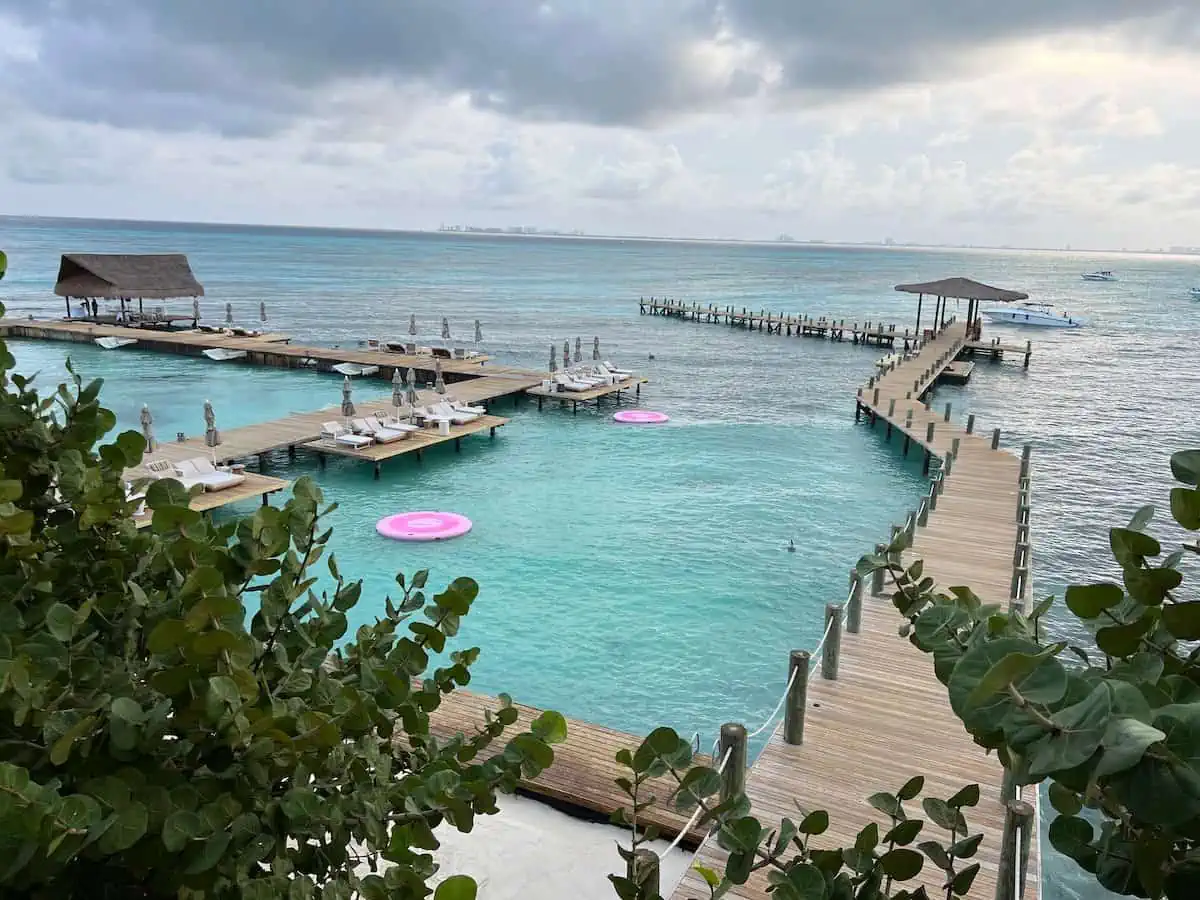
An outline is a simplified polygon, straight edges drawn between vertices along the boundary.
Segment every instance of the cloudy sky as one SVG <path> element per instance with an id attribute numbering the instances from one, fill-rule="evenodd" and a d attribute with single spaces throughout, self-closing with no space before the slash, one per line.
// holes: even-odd
<path id="1" fill-rule="evenodd" d="M 488 225 L 529 224 L 610 233 L 809 238 L 1138 248 L 1200 243 L 1200 4 L 1192 0 L 306 0 L 0 0 L 0 213 L 415 228 L 460 222 Z"/>

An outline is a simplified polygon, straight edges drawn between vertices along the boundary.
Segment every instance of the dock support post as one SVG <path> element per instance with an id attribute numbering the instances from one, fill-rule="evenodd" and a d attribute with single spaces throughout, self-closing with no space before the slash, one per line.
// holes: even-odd
<path id="1" fill-rule="evenodd" d="M 1005 818 L 1002 836 L 998 877 L 995 896 L 996 900 L 1018 900 L 1024 893 L 1029 848 L 1034 811 L 1029 803 L 1014 799 L 1005 803 Z"/>
<path id="2" fill-rule="evenodd" d="M 872 579 L 872 596 L 880 596 L 884 591 L 884 568 L 878 568 L 873 572 Z M 886 555 L 887 550 L 887 546 L 883 544 L 875 544 L 875 555 L 880 556 Z"/>
<path id="3" fill-rule="evenodd" d="M 951 414 L 952 404 L 948 402 L 945 407 L 944 418 L 945 423 L 951 421 Z"/>
<path id="4" fill-rule="evenodd" d="M 873 399 L 872 401 L 873 405 L 877 406 L 879 402 L 879 389 L 875 388 L 873 392 Z"/>
<path id="5" fill-rule="evenodd" d="M 262 506 L 269 506 L 269 494 L 265 493 L 262 496 Z"/>
<path id="6" fill-rule="evenodd" d="M 634 853 L 627 865 L 627 877 L 638 887 L 638 896 L 651 898 L 660 896 L 660 862 L 658 854 L 652 850 L 644 848 L 639 848 Z"/>
<path id="7" fill-rule="evenodd" d="M 317 453 L 318 458 L 319 468 L 323 470 L 326 465 L 326 455 L 323 453 Z"/>
<path id="8" fill-rule="evenodd" d="M 265 473 L 266 467 L 267 458 L 265 453 L 261 453 L 257 455 L 258 461 L 258 469 L 260 474 Z"/>
<path id="9" fill-rule="evenodd" d="M 799 745 L 803 743 L 808 681 L 811 661 L 810 653 L 805 650 L 792 650 L 789 659 L 789 686 L 785 706 L 784 729 L 784 741 L 790 745 Z"/>
<path id="10" fill-rule="evenodd" d="M 843 605 L 831 603 L 827 604 L 825 618 L 827 635 L 822 650 L 821 674 L 825 680 L 836 680 L 838 675 L 838 666 L 840 651 L 841 630 Z"/>
<path id="11" fill-rule="evenodd" d="M 918 517 L 917 524 L 921 527 L 926 527 L 928 523 L 929 501 L 927 497 L 922 499 L 918 508 Z"/>
<path id="12" fill-rule="evenodd" d="M 975 414 L 969 414 L 966 429 L 966 434 L 973 434 L 975 422 Z"/>
<path id="13" fill-rule="evenodd" d="M 896 402 L 895 398 L 891 398 L 889 402 L 888 413 L 889 418 L 893 416 L 895 411 L 895 406 Z"/>
<path id="14" fill-rule="evenodd" d="M 1030 469 L 1031 455 L 1032 448 L 1031 444 L 1027 443 L 1023 446 L 1019 478 L 1022 479 L 1028 478 Z"/>
<path id="15" fill-rule="evenodd" d="M 926 441 L 931 444 L 933 442 L 935 430 L 935 423 L 930 421 L 927 425 Z"/>
<path id="16" fill-rule="evenodd" d="M 930 486 L 928 499 L 929 501 L 929 511 L 932 512 L 937 510 L 937 499 L 939 494 L 937 482 L 931 482 Z"/>
<path id="17" fill-rule="evenodd" d="M 379 462 L 375 462 L 373 468 L 374 479 L 378 481 L 381 477 L 381 465 Z"/>
<path id="18" fill-rule="evenodd" d="M 863 589 L 862 578 L 856 569 L 850 569 L 850 588 L 847 612 L 846 631 L 856 634 L 860 632 L 862 613 L 862 595 Z"/>
<path id="19" fill-rule="evenodd" d="M 496 427 L 492 425 L 489 429 L 489 438 L 494 439 L 496 435 Z"/>
<path id="20" fill-rule="evenodd" d="M 1001 430 L 1000 428 L 994 428 L 993 433 L 991 447 L 994 450 L 999 449 Z"/>
<path id="21" fill-rule="evenodd" d="M 722 784 L 719 797 L 722 803 L 744 794 L 747 757 L 747 733 L 743 725 L 736 723 L 726 723 L 721 726 L 717 757 L 713 762 L 718 766 L 728 750 L 729 757 L 722 775 Z"/>
<path id="22" fill-rule="evenodd" d="M 1023 367 L 1028 368 L 1030 363 L 1031 351 L 1031 340 L 1027 340 L 1026 345 L 1024 356 Z"/>
<path id="23" fill-rule="evenodd" d="M 961 439 L 958 437 L 956 437 L 952 440 L 951 455 L 956 458 L 959 454 L 960 448 L 960 443 Z"/>
<path id="24" fill-rule="evenodd" d="M 289 444 L 287 449 L 288 451 L 288 456 L 289 460 L 295 460 L 296 454 L 295 445 Z"/>
<path id="25" fill-rule="evenodd" d="M 455 452 L 461 452 L 461 437 L 455 437 L 454 442 L 455 448 Z"/>

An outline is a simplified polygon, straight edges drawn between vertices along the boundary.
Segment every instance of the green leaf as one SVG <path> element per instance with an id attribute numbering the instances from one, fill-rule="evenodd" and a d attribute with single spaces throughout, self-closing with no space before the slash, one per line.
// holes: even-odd
<path id="1" fill-rule="evenodd" d="M 884 843 L 893 843 L 899 846 L 906 846 L 914 840 L 922 829 L 924 824 L 921 819 L 910 819 L 897 823 L 883 838 Z"/>
<path id="2" fill-rule="evenodd" d="M 946 801 L 948 806 L 955 809 L 960 809 L 963 807 L 973 807 L 977 805 L 980 799 L 980 788 L 978 784 L 969 784 L 962 788 Z"/>
<path id="3" fill-rule="evenodd" d="M 127 805 L 119 812 L 115 814 L 114 819 L 98 842 L 97 847 L 103 854 L 112 854 L 121 852 L 133 846 L 146 834 L 148 825 L 148 812 L 145 806 L 135 801 Z"/>
<path id="4" fill-rule="evenodd" d="M 1094 836 L 1093 826 L 1084 819 L 1074 816 L 1060 816 L 1051 822 L 1048 834 L 1051 845 L 1059 852 L 1078 862 L 1095 854 L 1095 850 L 1090 846 Z"/>
<path id="5" fill-rule="evenodd" d="M 1110 544 L 1114 557 L 1122 566 L 1133 565 L 1140 565 L 1144 558 L 1158 555 L 1161 551 L 1161 547 L 1156 539 L 1141 532 L 1118 528 L 1112 528 L 1110 532 Z"/>
<path id="6" fill-rule="evenodd" d="M 147 639 L 147 649 L 154 654 L 160 654 L 184 649 L 185 641 L 190 638 L 190 632 L 182 619 L 164 619 L 155 626 Z"/>
<path id="7" fill-rule="evenodd" d="M 970 890 L 975 878 L 980 870 L 980 864 L 975 863 L 957 873 L 951 882 L 951 890 L 954 895 L 959 896 L 966 896 Z"/>
<path id="8" fill-rule="evenodd" d="M 1110 719 L 1103 740 L 1103 753 L 1093 773 L 1093 777 L 1098 778 L 1128 769 L 1139 763 L 1148 748 L 1167 737 L 1162 731 L 1136 719 L 1123 717 Z"/>
<path id="9" fill-rule="evenodd" d="M 912 800 L 920 794 L 924 786 L 924 777 L 919 775 L 908 780 L 900 789 L 897 793 L 897 796 L 900 801 Z"/>
<path id="10" fill-rule="evenodd" d="M 678 811 L 689 813 L 698 806 L 699 800 L 716 794 L 720 789 L 722 781 L 719 773 L 710 767 L 697 766 L 689 770 L 681 780 L 680 785 L 675 794 L 675 806 Z"/>
<path id="11" fill-rule="evenodd" d="M 1096 634 L 1096 643 L 1101 650 L 1112 657 L 1121 658 L 1133 655 L 1138 652 L 1142 645 L 1142 639 L 1153 627 L 1156 617 L 1148 612 L 1143 614 L 1137 619 L 1127 624 L 1110 626 L 1099 629 Z"/>
<path id="12" fill-rule="evenodd" d="M 1100 746 L 1106 731 L 1111 710 L 1111 694 L 1108 686 L 1102 683 L 1094 688 L 1085 699 L 1052 715 L 1050 720 L 1058 731 L 1047 734 L 1033 742 L 1026 751 L 1029 761 L 1029 773 L 1036 777 L 1071 768 L 1086 762 Z"/>
<path id="13" fill-rule="evenodd" d="M 881 792 L 871 795 L 868 799 L 869 805 L 891 817 L 899 818 L 902 814 L 900 804 L 895 796 L 885 792 Z"/>
<path id="14" fill-rule="evenodd" d="M 567 737 L 567 724 L 565 719 L 560 713 L 552 711 L 545 711 L 531 723 L 531 731 L 537 737 L 548 744 L 558 744 L 565 741 Z"/>
<path id="15" fill-rule="evenodd" d="M 220 831 L 207 837 L 198 852 L 194 853 L 184 870 L 186 874 L 193 875 L 208 871 L 222 859 L 228 849 L 232 835 L 227 831 Z"/>
<path id="16" fill-rule="evenodd" d="M 1200 485 L 1200 450 L 1192 449 L 1174 452 L 1170 459 L 1170 465 L 1173 477 L 1179 482 L 1195 486 Z"/>
<path id="17" fill-rule="evenodd" d="M 823 834 L 828 830 L 830 822 L 829 816 L 827 812 L 823 810 L 815 810 L 804 817 L 797 827 L 800 832 L 807 835 L 814 836 Z"/>
<path id="18" fill-rule="evenodd" d="M 864 853 L 872 851 L 879 843 L 879 829 L 877 823 L 871 822 L 861 830 L 856 837 L 854 848 Z"/>
<path id="19" fill-rule="evenodd" d="M 6 479 L 0 481 L 0 503 L 12 502 L 18 500 L 22 496 L 23 490 L 23 483 L 18 480 Z"/>
<path id="20" fill-rule="evenodd" d="M 992 699 L 997 693 L 1007 690 L 1009 685 L 1027 678 L 1060 648 L 1056 646 L 1049 646 L 1035 653 L 1017 652 L 1008 653 L 991 667 L 966 698 L 966 707 L 975 708 Z M 1063 677 L 1063 687 L 1065 693 L 1065 671 Z"/>
<path id="21" fill-rule="evenodd" d="M 929 819 L 940 828 L 956 833 L 966 831 L 965 820 L 960 811 L 950 806 L 946 801 L 935 798 L 925 798 L 922 802 L 922 806 Z"/>
<path id="22" fill-rule="evenodd" d="M 165 848 L 170 852 L 175 853 L 180 851 L 187 843 L 203 834 L 205 829 L 203 821 L 197 813 L 186 810 L 177 810 L 165 819 L 162 831 L 162 840 Z"/>
<path id="23" fill-rule="evenodd" d="M 1170 507 L 1173 518 L 1182 527 L 1191 531 L 1200 530 L 1200 491 L 1186 488 L 1173 488 L 1170 493 Z"/>
<path id="24" fill-rule="evenodd" d="M 918 847 L 935 866 L 944 871 L 948 871 L 952 868 L 952 864 L 948 855 L 944 847 L 940 844 L 934 841 L 926 841 L 919 844 Z"/>
<path id="25" fill-rule="evenodd" d="M 69 642 L 73 634 L 75 626 L 75 610 L 60 602 L 55 602 L 48 610 L 45 617 L 46 627 L 55 638 L 63 642 Z"/>
<path id="26" fill-rule="evenodd" d="M 719 885 L 721 880 L 719 875 L 713 870 L 699 863 L 694 863 L 692 867 L 703 879 L 710 889 L 715 888 Z"/>
<path id="27" fill-rule="evenodd" d="M 1156 508 L 1152 505 L 1144 505 L 1138 509 L 1132 517 L 1127 527 L 1129 531 L 1143 531 L 1153 518 Z"/>
<path id="28" fill-rule="evenodd" d="M 983 837 L 982 833 L 977 834 L 963 839 L 952 844 L 950 849 L 956 859 L 969 859 L 975 855 L 979 847 Z"/>
<path id="29" fill-rule="evenodd" d="M 785 873 L 772 872 L 772 876 L 778 876 L 773 881 L 777 886 L 770 896 L 795 900 L 824 900 L 828 894 L 825 878 L 820 869 L 810 863 L 796 863 Z"/>
<path id="30" fill-rule="evenodd" d="M 1072 585 L 1067 588 L 1065 595 L 1065 603 L 1071 611 L 1081 618 L 1090 619 L 1098 617 L 1104 610 L 1109 609 L 1121 603 L 1124 598 L 1124 592 L 1120 586 L 1109 582 L 1089 585 Z"/>
<path id="31" fill-rule="evenodd" d="M 1162 608 L 1162 622 L 1173 635 L 1182 640 L 1193 640 L 1200 639 L 1200 601 L 1164 604 Z"/>
<path id="32" fill-rule="evenodd" d="M 907 848 L 895 848 L 882 855 L 879 862 L 885 874 L 898 881 L 904 881 L 916 877 L 920 872 L 923 866 L 924 858 L 921 853 Z"/>
<path id="33" fill-rule="evenodd" d="M 1030 641 L 1014 638 L 1000 638 L 987 642 L 979 643 L 962 656 L 955 665 L 950 676 L 948 686 L 951 707 L 968 729 L 996 730 L 1005 715 L 1014 708 L 1013 700 L 1005 693 L 994 695 L 991 700 L 972 706 L 968 703 L 968 699 L 993 666 L 1011 653 L 1038 654 L 1042 649 Z M 1067 689 L 1066 671 L 1055 658 L 1046 658 L 1025 677 L 1017 679 L 1015 686 L 1025 698 L 1034 703 L 1050 704 L 1060 701 Z"/>
<path id="34" fill-rule="evenodd" d="M 1168 566 L 1155 568 L 1127 567 L 1124 572 L 1124 581 L 1128 594 L 1144 605 L 1155 606 L 1161 604 L 1168 594 L 1182 583 L 1182 573 Z"/>
<path id="35" fill-rule="evenodd" d="M 1082 808 L 1082 799 L 1078 793 L 1057 782 L 1051 782 L 1048 791 L 1049 799 L 1054 809 L 1063 816 L 1075 816 Z"/>

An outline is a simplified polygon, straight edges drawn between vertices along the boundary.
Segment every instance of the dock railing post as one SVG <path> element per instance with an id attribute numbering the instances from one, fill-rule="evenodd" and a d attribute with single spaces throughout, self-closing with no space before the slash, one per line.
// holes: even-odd
<path id="1" fill-rule="evenodd" d="M 859 633 L 861 625 L 862 609 L 862 597 L 863 589 L 862 578 L 856 569 L 851 569 L 849 578 L 850 586 L 846 622 L 847 632 L 855 634 Z"/>
<path id="2" fill-rule="evenodd" d="M 924 497 L 920 502 L 918 509 L 917 525 L 920 527 L 926 527 L 928 523 L 929 501 L 927 497 Z"/>
<path id="3" fill-rule="evenodd" d="M 717 757 L 713 763 L 718 766 L 728 750 L 729 757 L 722 774 L 722 784 L 719 797 L 722 803 L 744 794 L 747 757 L 747 732 L 743 725 L 736 723 L 726 723 L 721 726 Z"/>
<path id="4" fill-rule="evenodd" d="M 959 454 L 960 448 L 960 442 L 961 440 L 958 436 L 952 439 L 951 455 L 954 456 L 956 459 Z"/>
<path id="5" fill-rule="evenodd" d="M 994 450 L 998 450 L 1000 442 L 1001 430 L 1000 428 L 994 428 L 993 433 L 991 447 Z"/>
<path id="6" fill-rule="evenodd" d="M 794 650 L 790 652 L 787 700 L 785 704 L 784 731 L 784 741 L 791 745 L 801 745 L 803 741 L 808 682 L 811 658 L 810 653 L 805 650 Z"/>
<path id="7" fill-rule="evenodd" d="M 966 434 L 973 434 L 974 430 L 975 420 L 975 414 L 969 414 L 966 429 Z"/>
<path id="8" fill-rule="evenodd" d="M 825 621 L 827 634 L 822 650 L 821 673 L 822 677 L 827 680 L 836 680 L 838 675 L 838 665 L 840 654 L 841 629 L 843 608 L 842 604 L 831 603 L 826 605 Z"/>
<path id="9" fill-rule="evenodd" d="M 1023 446 L 1022 453 L 1019 479 L 1024 479 L 1029 476 L 1031 459 L 1031 454 L 1032 448 L 1031 444 L 1027 443 Z"/>
<path id="10" fill-rule="evenodd" d="M 645 848 L 639 848 L 634 853 L 627 865 L 627 876 L 638 887 L 638 897 L 652 898 L 660 896 L 661 887 L 660 876 L 660 860 L 658 854 L 652 850 Z"/>
<path id="11" fill-rule="evenodd" d="M 873 596 L 878 596 L 882 594 L 884 590 L 884 568 L 878 568 L 873 571 L 871 592 Z M 887 550 L 887 546 L 883 544 L 875 544 L 875 555 L 880 556 L 886 555 Z"/>
<path id="12" fill-rule="evenodd" d="M 936 481 L 932 481 L 930 484 L 928 499 L 929 511 L 934 512 L 937 508 L 938 486 Z"/>
<path id="13" fill-rule="evenodd" d="M 894 397 L 889 400 L 888 415 L 889 419 L 894 415 L 895 409 L 896 400 Z"/>
<path id="14" fill-rule="evenodd" d="M 926 439 L 927 443 L 932 444 L 934 438 L 935 426 L 935 422 L 930 422 L 927 424 Z"/>
<path id="15" fill-rule="evenodd" d="M 947 454 L 943 459 L 941 473 L 943 479 L 952 473 L 952 469 L 954 457 L 953 454 Z"/>
<path id="16" fill-rule="evenodd" d="M 1005 817 L 1002 835 L 998 876 L 995 896 L 996 900 L 1018 900 L 1023 896 L 1028 862 L 1025 846 L 1033 823 L 1034 810 L 1031 804 L 1015 799 L 1005 802 Z"/>
<path id="17" fill-rule="evenodd" d="M 951 421 L 951 414 L 952 404 L 948 402 L 945 407 L 944 418 L 945 423 Z"/>

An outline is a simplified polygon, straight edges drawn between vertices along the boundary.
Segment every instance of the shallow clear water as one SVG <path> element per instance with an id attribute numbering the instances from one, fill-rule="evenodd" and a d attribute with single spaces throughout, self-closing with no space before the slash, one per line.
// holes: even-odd
<path id="1" fill-rule="evenodd" d="M 778 699 L 789 649 L 816 643 L 823 604 L 844 597 L 848 567 L 915 503 L 923 480 L 878 434 L 854 425 L 852 392 L 870 371 L 879 351 L 637 316 L 638 295 L 670 295 L 703 302 L 908 323 L 916 318 L 912 298 L 891 291 L 892 284 L 961 274 L 1028 291 L 1090 320 L 1078 331 L 994 329 L 1008 340 L 1034 339 L 1033 366 L 980 364 L 970 387 L 939 389 L 935 403 L 952 402 L 955 418 L 974 411 L 982 428 L 1003 427 L 1006 446 L 1035 445 L 1035 574 L 1039 591 L 1052 592 L 1109 567 L 1105 532 L 1146 500 L 1164 502 L 1170 452 L 1200 439 L 1188 415 L 1200 384 L 1195 303 L 1185 289 L 1200 280 L 1200 260 L 1039 253 L 507 239 L 188 226 L 0 220 L 11 270 L 0 291 L 12 313 L 61 313 L 51 291 L 60 251 L 184 251 L 206 287 L 205 319 L 222 322 L 229 301 L 239 322 L 257 323 L 259 299 L 267 302 L 271 326 L 306 341 L 349 346 L 364 338 L 401 336 L 413 312 L 429 336 L 447 315 L 456 334 L 469 336 L 474 318 L 483 320 L 484 350 L 506 362 L 543 367 L 552 341 L 599 335 L 607 358 L 647 371 L 642 406 L 670 413 L 670 425 L 633 429 L 610 423 L 611 407 L 568 413 L 523 403 L 497 438 L 386 465 L 379 483 L 366 466 L 334 461 L 321 473 L 307 456 L 272 458 L 267 471 L 286 477 L 312 473 L 340 506 L 334 545 L 344 570 L 366 579 L 364 617 L 388 590 L 394 571 L 431 567 L 435 585 L 464 573 L 480 580 L 483 592 L 464 636 L 484 649 L 474 686 L 638 733 L 663 722 L 710 741 L 720 721 L 761 722 Z M 106 376 L 105 398 L 126 427 L 135 427 L 142 402 L 152 408 L 159 438 L 202 431 L 201 403 L 209 398 L 224 429 L 340 401 L 340 379 L 304 372 L 258 369 L 128 350 L 105 352 L 91 346 L 22 342 L 13 347 L 23 369 L 56 376 L 68 351 L 85 373 Z M 452 509 L 477 523 L 468 537 L 441 545 L 406 546 L 377 538 L 372 525 L 384 513 L 417 508 Z M 1094 883 L 1052 855 L 1046 860 L 1047 900 L 1101 896 Z M 1117 269 L 1122 282 L 1083 284 L 1080 271 Z M 380 382 L 358 394 L 387 392 Z M 790 537 L 802 551 L 784 552 Z"/>

